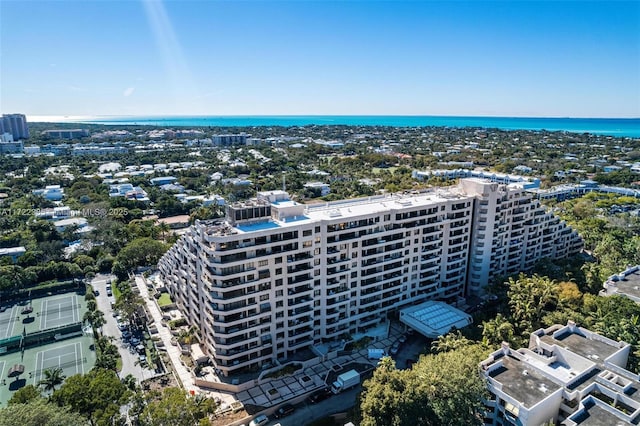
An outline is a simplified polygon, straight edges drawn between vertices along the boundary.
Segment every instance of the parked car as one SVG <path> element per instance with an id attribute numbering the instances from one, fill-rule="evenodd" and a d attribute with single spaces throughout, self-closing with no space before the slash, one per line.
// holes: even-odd
<path id="1" fill-rule="evenodd" d="M 274 416 L 278 419 L 285 417 L 291 414 L 295 411 L 295 407 L 291 404 L 285 404 L 278 408 L 274 414 Z"/>
<path id="2" fill-rule="evenodd" d="M 259 415 L 250 422 L 249 426 L 261 426 L 266 424 L 269 420 L 267 416 L 263 414 L 262 414 L 260 415 Z"/>
<path id="3" fill-rule="evenodd" d="M 398 352 L 400 347 L 400 343 L 401 342 L 398 341 L 394 342 L 389 351 L 390 354 L 393 355 L 397 355 Z"/>
<path id="4" fill-rule="evenodd" d="M 325 387 L 315 392 L 308 398 L 308 402 L 312 404 L 314 404 L 329 398 L 329 397 L 333 395 L 332 391 L 327 387 Z"/>
<path id="5" fill-rule="evenodd" d="M 404 334 L 403 335 L 402 334 L 398 340 L 399 343 L 402 344 L 406 342 L 407 340 L 407 336 L 408 335 Z"/>

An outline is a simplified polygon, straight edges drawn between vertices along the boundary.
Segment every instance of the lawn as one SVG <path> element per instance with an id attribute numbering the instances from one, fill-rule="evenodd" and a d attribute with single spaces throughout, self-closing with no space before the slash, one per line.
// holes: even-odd
<path id="1" fill-rule="evenodd" d="M 168 293 L 162 293 L 159 299 L 158 300 L 158 305 L 161 307 L 166 306 L 173 303 Z"/>
<path id="2" fill-rule="evenodd" d="M 115 283 L 111 285 L 113 295 L 116 301 L 118 301 L 121 295 L 121 291 Z"/>

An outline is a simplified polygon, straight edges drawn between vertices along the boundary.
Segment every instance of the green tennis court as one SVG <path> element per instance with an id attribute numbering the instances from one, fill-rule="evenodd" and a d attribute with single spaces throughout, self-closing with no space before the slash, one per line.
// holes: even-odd
<path id="1" fill-rule="evenodd" d="M 81 321 L 79 310 L 80 306 L 77 299 L 77 295 L 72 294 L 61 297 L 47 299 L 43 300 L 40 315 L 40 330 L 44 330 L 61 326 Z"/>
<path id="2" fill-rule="evenodd" d="M 82 346 L 80 342 L 70 344 L 40 351 L 36 355 L 35 370 L 33 376 L 33 382 L 35 386 L 44 376 L 44 372 L 49 369 L 61 368 L 67 377 L 77 374 L 84 374 L 84 367 L 87 362 L 87 358 L 83 354 Z"/>
<path id="3" fill-rule="evenodd" d="M 0 339 L 4 339 L 12 336 L 16 334 L 15 330 L 15 324 L 20 321 L 19 314 L 19 307 L 16 305 L 5 311 L 0 313 Z"/>

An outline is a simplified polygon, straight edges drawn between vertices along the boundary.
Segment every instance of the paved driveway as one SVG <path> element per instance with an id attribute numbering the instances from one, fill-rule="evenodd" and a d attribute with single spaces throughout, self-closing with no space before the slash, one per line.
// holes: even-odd
<path id="1" fill-rule="evenodd" d="M 107 296 L 106 289 L 106 284 L 116 277 L 112 275 L 108 275 L 98 274 L 91 282 L 94 289 L 99 291 L 99 295 L 96 297 L 98 309 L 104 313 L 106 322 L 102 329 L 103 335 L 114 337 L 113 344 L 117 346 L 119 352 L 122 359 L 122 369 L 119 376 L 123 378 L 130 374 L 132 375 L 139 381 L 152 377 L 155 373 L 154 371 L 136 364 L 138 357 L 137 353 L 130 351 L 127 344 L 123 342 L 120 330 L 118 329 L 111 305 L 111 301 L 114 301 L 113 296 Z"/>

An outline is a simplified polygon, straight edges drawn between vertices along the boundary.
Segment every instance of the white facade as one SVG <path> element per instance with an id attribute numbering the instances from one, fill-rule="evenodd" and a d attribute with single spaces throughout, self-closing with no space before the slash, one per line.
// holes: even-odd
<path id="1" fill-rule="evenodd" d="M 470 269 L 468 284 L 471 292 L 480 293 L 492 277 L 499 276 L 506 276 L 530 269 L 543 258 L 564 258 L 581 250 L 582 241 L 578 234 L 552 213 L 546 211 L 532 193 L 524 189 L 522 184 L 505 185 L 474 178 L 460 180 L 460 184 L 466 193 L 475 194 L 476 200 L 473 217 L 474 222 L 472 239 L 473 243 L 469 259 Z"/>
<path id="2" fill-rule="evenodd" d="M 640 419 L 640 398 L 637 391 L 640 387 L 640 376 L 625 369 L 632 346 L 624 342 L 617 342 L 578 326 L 571 321 L 565 326 L 557 325 L 535 331 L 530 337 L 529 347 L 516 350 L 510 348 L 506 343 L 479 365 L 487 381 L 491 396 L 486 402 L 485 424 L 499 426 L 514 425 L 533 425 L 559 424 L 574 426 L 582 424 L 597 425 L 637 424 Z"/>
<path id="3" fill-rule="evenodd" d="M 61 201 L 64 196 L 64 189 L 59 185 L 49 185 L 44 188 L 46 189 L 33 190 L 32 192 L 36 195 L 41 195 L 46 199 L 52 201 Z"/>
<path id="4" fill-rule="evenodd" d="M 290 200 L 284 191 L 261 192 L 258 199 L 227 207 L 227 221 L 198 221 L 159 262 L 162 279 L 190 323 L 200 327 L 205 348 L 219 369 L 226 374 L 287 358 L 297 351 L 328 340 L 340 340 L 344 334 L 361 333 L 385 320 L 387 314 L 426 300 L 440 300 L 455 303 L 465 295 L 471 248 L 477 245 L 472 227 L 481 221 L 473 215 L 483 214 L 476 199 L 508 200 L 512 189 L 498 187 L 485 195 L 483 181 L 462 182 L 456 189 L 438 189 L 416 195 L 388 195 L 303 206 Z M 480 277 L 473 281 L 473 290 L 480 291 L 491 275 L 490 271 L 482 269 Z M 560 234 L 567 226 L 553 223 L 552 231 Z M 570 252 L 554 246 L 553 253 L 560 257 Z M 481 258 L 490 265 L 491 250 Z"/>

